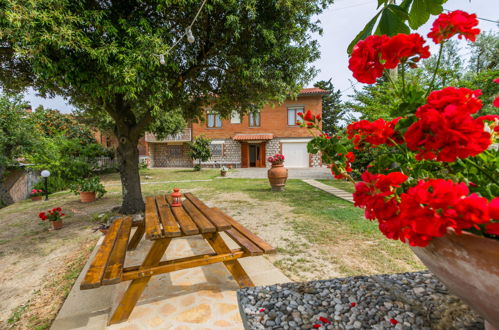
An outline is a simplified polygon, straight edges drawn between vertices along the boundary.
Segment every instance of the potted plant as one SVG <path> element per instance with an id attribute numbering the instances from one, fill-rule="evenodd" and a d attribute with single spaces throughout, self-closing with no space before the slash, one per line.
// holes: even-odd
<path id="1" fill-rule="evenodd" d="M 331 171 L 336 178 L 345 178 L 355 184 L 354 205 L 364 209 L 366 219 L 377 221 L 379 229 L 386 237 L 408 243 L 419 258 L 451 291 L 463 299 L 486 320 L 486 328 L 499 327 L 499 175 L 499 116 L 480 113 L 484 104 L 479 98 L 481 91 L 464 88 L 446 87 L 440 90 L 432 90 L 441 58 L 443 43 L 456 34 L 473 42 L 478 33 L 476 16 L 458 10 L 438 17 L 428 36 L 441 47 L 432 78 L 426 91 L 415 82 L 405 82 L 405 70 L 416 67 L 419 61 L 431 55 L 423 37 L 418 34 L 399 34 L 394 37 L 375 35 L 360 41 L 353 49 L 349 67 L 357 81 L 372 84 L 383 75 L 384 70 L 398 67 L 401 76 L 394 83 L 393 93 L 401 100 L 391 120 L 379 119 L 374 121 L 360 120 L 347 126 L 346 133 L 333 136 L 320 131 L 320 117 L 314 117 L 309 111 L 302 115 L 304 126 L 319 132 L 308 145 L 309 152 L 321 153 L 323 162 L 331 165 Z M 372 148 L 383 149 L 361 175 L 358 183 L 352 179 L 352 165 L 355 161 L 353 150 L 366 151 Z M 499 106 L 499 98 L 495 99 L 494 106 Z"/>
<path id="2" fill-rule="evenodd" d="M 267 158 L 267 162 L 271 163 L 271 167 L 268 171 L 268 179 L 272 189 L 272 191 L 281 191 L 284 189 L 288 176 L 288 170 L 283 166 L 284 160 L 284 155 L 280 154 L 276 154 Z"/>
<path id="3" fill-rule="evenodd" d="M 227 167 L 223 166 L 222 166 L 220 170 L 220 173 L 222 177 L 226 177 L 226 175 L 228 171 Z"/>
<path id="4" fill-rule="evenodd" d="M 30 195 L 31 200 L 34 201 L 38 201 L 42 200 L 42 197 L 44 193 L 42 189 L 32 189 Z"/>
<path id="5" fill-rule="evenodd" d="M 49 220 L 52 224 L 54 230 L 58 230 L 62 228 L 63 224 L 62 217 L 65 216 L 65 215 L 60 207 L 58 207 L 53 209 L 46 212 L 42 212 L 38 215 L 39 217 L 42 221 Z"/>
<path id="6" fill-rule="evenodd" d="M 76 195 L 80 194 L 80 201 L 83 203 L 93 202 L 97 198 L 101 198 L 106 192 L 105 188 L 100 182 L 100 177 L 92 177 L 81 180 L 75 184 L 71 185 L 71 189 Z"/>

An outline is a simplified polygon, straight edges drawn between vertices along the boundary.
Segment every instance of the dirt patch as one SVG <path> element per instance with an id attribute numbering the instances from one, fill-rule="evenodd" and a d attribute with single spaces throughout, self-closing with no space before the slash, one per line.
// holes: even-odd
<path id="1" fill-rule="evenodd" d="M 77 196 L 66 194 L 60 194 L 45 202 L 33 202 L 27 201 L 15 204 L 0 210 L 0 264 L 2 268 L 0 275 L 0 329 L 7 329 L 11 328 L 20 329 L 35 328 L 27 323 L 38 326 L 43 329 L 49 326 L 51 321 L 61 306 L 66 294 L 60 287 L 66 285 L 71 286 L 74 280 L 72 276 L 66 276 L 69 269 L 78 274 L 83 266 L 84 262 L 75 266 L 74 262 L 83 251 L 87 251 L 89 245 L 93 246 L 100 235 L 91 230 L 98 225 L 93 219 L 93 215 L 108 211 L 118 202 L 114 198 L 106 197 L 91 204 L 83 204 L 77 201 Z M 55 207 L 61 207 L 66 215 L 64 222 L 66 227 L 57 231 L 50 230 L 51 226 L 49 222 L 41 222 L 38 218 L 38 212 L 46 211 Z"/>
<path id="2" fill-rule="evenodd" d="M 209 198 L 204 198 L 209 206 L 217 206 L 277 249 L 278 253 L 274 255 L 265 255 L 268 259 L 282 270 L 292 281 L 302 281 L 323 278 L 339 277 L 338 266 L 328 261 L 330 258 L 322 252 L 321 246 L 311 243 L 293 229 L 293 222 L 297 220 L 303 221 L 303 215 L 298 215 L 294 212 L 294 208 L 286 204 L 273 201 L 259 201 L 242 192 L 233 192 L 229 193 L 219 193 Z"/>

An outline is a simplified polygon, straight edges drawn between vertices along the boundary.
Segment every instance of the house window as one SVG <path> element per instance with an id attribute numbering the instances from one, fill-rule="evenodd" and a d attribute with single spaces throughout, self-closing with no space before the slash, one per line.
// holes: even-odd
<path id="1" fill-rule="evenodd" d="M 220 115 L 215 113 L 208 113 L 207 118 L 207 127 L 210 128 L 218 128 L 222 127 L 222 121 Z"/>
<path id="2" fill-rule="evenodd" d="M 252 127 L 260 127 L 260 112 L 251 112 L 249 115 L 249 126 Z"/>
<path id="3" fill-rule="evenodd" d="M 296 114 L 300 112 L 302 113 L 304 112 L 304 108 L 302 107 L 291 107 L 293 108 L 288 108 L 288 126 L 297 126 L 297 124 L 301 122 L 301 118 Z"/>
<path id="4" fill-rule="evenodd" d="M 231 114 L 231 121 L 230 119 L 231 124 L 240 124 L 241 122 L 241 116 L 239 112 L 235 111 L 234 110 Z"/>
<path id="5" fill-rule="evenodd" d="M 219 143 L 213 143 L 210 145 L 211 149 L 212 157 L 222 157 L 223 155 L 223 144 Z"/>

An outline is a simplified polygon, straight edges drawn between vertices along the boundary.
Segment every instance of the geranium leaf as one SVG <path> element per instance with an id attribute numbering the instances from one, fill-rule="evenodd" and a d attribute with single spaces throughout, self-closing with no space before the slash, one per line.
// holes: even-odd
<path id="1" fill-rule="evenodd" d="M 380 11 L 368 22 L 364 28 L 352 41 L 349 45 L 348 48 L 348 54 L 351 54 L 353 48 L 357 43 L 357 42 L 366 38 L 371 35 L 377 20 L 382 11 Z"/>
<path id="2" fill-rule="evenodd" d="M 417 29 L 425 23 L 427 22 L 431 14 L 440 14 L 443 10 L 442 4 L 447 0 L 412 0 L 412 4 L 411 8 L 409 12 L 409 24 L 412 29 Z"/>
<path id="3" fill-rule="evenodd" d="M 376 33 L 381 35 L 385 34 L 391 36 L 395 35 L 399 33 L 410 33 L 410 28 L 404 23 L 408 18 L 407 12 L 403 10 L 400 6 L 394 5 L 388 5 L 383 9 L 382 13 Z"/>

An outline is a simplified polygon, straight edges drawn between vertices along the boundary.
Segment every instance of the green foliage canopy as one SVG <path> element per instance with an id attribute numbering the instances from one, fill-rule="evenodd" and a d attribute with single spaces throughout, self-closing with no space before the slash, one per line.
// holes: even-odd
<path id="1" fill-rule="evenodd" d="M 212 156 L 210 144 L 211 144 L 211 140 L 203 136 L 198 136 L 194 141 L 189 144 L 190 149 L 189 152 L 189 156 L 194 160 L 198 160 L 198 164 L 200 167 L 201 162 L 205 162 L 206 161 Z"/>

